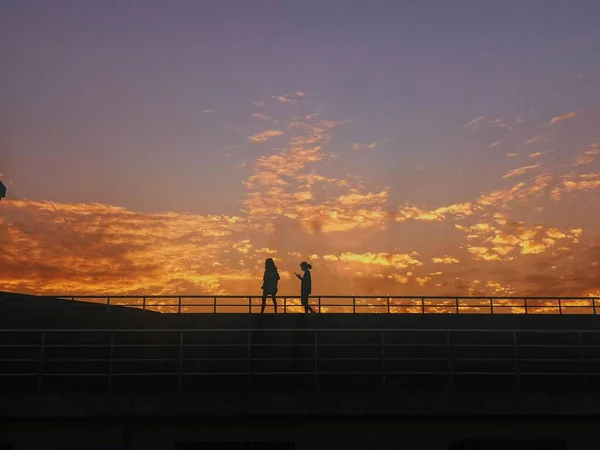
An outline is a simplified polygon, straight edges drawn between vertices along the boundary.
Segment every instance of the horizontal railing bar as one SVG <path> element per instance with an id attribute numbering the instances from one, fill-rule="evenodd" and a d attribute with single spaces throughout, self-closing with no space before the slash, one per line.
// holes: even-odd
<path id="1" fill-rule="evenodd" d="M 592 299 L 588 297 L 557 298 L 559 297 L 548 298 L 516 297 L 512 298 L 506 297 L 491 297 L 492 302 L 497 301 L 521 301 L 521 304 L 499 304 L 493 303 L 494 308 L 525 308 L 525 300 L 539 302 L 556 302 L 556 305 L 527 305 L 528 308 L 579 308 L 592 308 L 594 300 L 599 301 L 600 299 Z M 390 306 L 403 306 L 407 307 L 414 306 L 456 306 L 456 299 L 445 297 L 390 297 Z M 469 308 L 473 307 L 490 308 L 490 296 L 482 299 L 475 297 L 458 297 L 458 308 Z M 97 297 L 79 297 L 65 299 L 60 297 L 46 297 L 73 303 L 77 306 L 99 306 L 106 307 L 106 302 L 78 302 L 79 299 L 94 298 Z M 375 300 L 382 303 L 360 304 L 353 303 L 358 307 L 379 306 L 387 306 L 387 297 L 355 297 L 357 302 L 364 300 Z M 321 299 L 321 306 L 352 306 L 351 296 L 349 302 L 324 303 L 322 299 L 348 299 L 348 297 L 330 297 L 322 296 L 309 298 L 315 300 Z M 256 307 L 261 305 L 258 300 L 262 301 L 262 297 L 246 297 L 238 298 L 247 301 L 236 303 L 221 303 L 217 302 L 217 306 L 248 306 L 247 299 L 256 300 Z M 288 306 L 302 306 L 301 297 L 277 297 L 277 301 L 285 298 L 288 302 Z M 111 306 L 138 306 L 143 307 L 142 297 L 125 297 L 129 299 L 140 299 L 140 303 L 111 303 Z M 210 306 L 214 305 L 214 297 L 210 297 L 213 302 L 193 303 L 182 302 L 180 306 Z M 179 306 L 179 301 L 166 303 L 146 303 L 146 307 L 161 306 Z M 588 302 L 587 305 L 576 305 L 562 304 L 562 300 L 567 301 Z M 469 306 L 463 302 L 475 301 L 483 303 Z M 399 303 L 395 300 L 409 300 L 414 303 Z M 430 303 L 431 300 L 442 300 L 444 303 Z M 19 306 L 16 300 L 10 305 Z M 182 300 L 193 297 L 182 297 Z M 228 297 L 217 297 L 218 300 Z M 289 300 L 295 301 L 290 305 Z M 48 304 L 42 306 L 55 306 Z M 561 305 L 557 304 L 560 299 Z M 117 299 L 119 297 L 109 297 Z"/>
<path id="2" fill-rule="evenodd" d="M 174 344 L 170 345 L 138 344 L 134 345 L 124 344 L 115 344 L 113 348 L 156 348 L 154 347 L 166 348 L 246 348 L 247 344 L 185 344 L 181 346 Z M 385 348 L 431 348 L 444 347 L 448 344 L 439 342 L 438 344 L 422 343 L 384 343 Z M 300 343 L 264 344 L 253 343 L 252 347 L 269 348 L 285 348 L 289 347 L 298 348 L 314 347 L 314 344 Z M 517 344 L 516 347 L 521 348 L 568 348 L 577 349 L 581 347 L 580 345 L 537 344 Z M 513 348 L 516 346 L 509 344 L 491 344 L 487 345 L 479 344 L 453 344 L 453 348 Z M 326 347 L 330 348 L 339 347 L 381 347 L 381 344 L 374 343 L 360 344 L 330 344 L 320 343 L 318 347 Z M 102 348 L 109 349 L 111 345 L 91 346 L 87 346 L 83 344 L 76 344 L 70 345 L 45 345 L 45 349 L 52 348 L 84 348 L 95 349 Z M 5 344 L 7 345 L 0 345 L 0 348 L 22 348 L 39 349 L 39 344 L 17 345 Z M 583 347 L 593 349 L 600 348 L 600 344 L 583 344 Z"/>
<path id="3" fill-rule="evenodd" d="M 80 333 L 84 332 L 89 333 L 174 333 L 214 333 L 251 332 L 262 333 L 291 332 L 296 334 L 317 332 L 340 333 L 390 332 L 403 333 L 411 332 L 416 333 L 432 333 L 436 332 L 443 333 L 449 332 L 454 333 L 507 333 L 542 334 L 572 334 L 577 333 L 600 334 L 600 329 L 522 329 L 508 328 L 504 329 L 476 328 L 468 329 L 428 328 L 304 328 L 300 329 L 296 328 L 213 328 L 209 329 L 187 328 L 175 329 L 171 328 L 149 329 L 132 328 L 126 329 L 122 328 L 112 329 L 107 328 L 95 329 L 91 328 L 85 329 L 32 328 L 26 329 L 0 329 L 0 334 L 7 333 Z"/>
<path id="4" fill-rule="evenodd" d="M 391 299 L 442 299 L 454 301 L 456 298 L 463 299 L 490 300 L 490 299 L 513 300 L 593 300 L 600 299 L 596 297 L 566 296 L 451 296 L 453 295 L 445 296 L 391 295 L 353 295 L 310 295 L 309 299 L 327 298 L 330 299 L 380 299 L 384 300 Z M 55 298 L 67 300 L 83 298 L 102 299 L 110 298 L 125 299 L 153 299 L 157 298 L 164 299 L 189 299 L 193 298 L 212 299 L 246 299 L 250 298 L 257 299 L 262 299 L 262 294 L 252 295 L 162 295 L 154 294 L 150 295 L 102 294 L 85 294 L 81 295 L 61 294 L 52 295 L 48 294 L 42 295 L 34 295 L 31 297 L 40 298 Z M 286 295 L 278 294 L 277 298 L 300 299 L 300 295 Z M 4 296 L 16 295 L 18 296 L 23 294 L 14 294 L 8 293 Z"/>
<path id="5" fill-rule="evenodd" d="M 247 362 L 249 358 L 243 357 L 224 357 L 220 358 L 184 358 L 183 362 Z M 109 362 L 110 358 L 45 358 L 44 362 L 62 362 L 66 363 L 89 362 Z M 117 362 L 138 363 L 143 362 L 175 362 L 180 360 L 177 358 L 113 358 L 112 361 Z M 306 361 L 314 361 L 313 357 L 252 357 L 250 361 L 268 361 L 283 362 Z M 580 356 L 576 356 L 572 358 L 519 358 L 519 362 L 576 362 L 580 363 L 582 361 Z M 375 357 L 319 357 L 319 362 L 338 361 L 381 361 L 381 358 Z M 384 360 L 389 361 L 447 361 L 447 357 L 385 357 Z M 486 362 L 503 361 L 507 361 L 514 362 L 514 358 L 504 357 L 493 358 L 489 357 L 484 358 L 472 357 L 458 357 L 451 360 L 456 361 Z M 3 358 L 0 362 L 38 362 L 40 359 L 26 358 L 17 358 L 13 359 L 7 358 Z M 583 362 L 600 362 L 600 358 L 584 358 Z"/>
<path id="6" fill-rule="evenodd" d="M 362 371 L 342 372 L 320 371 L 319 375 L 349 376 L 364 375 L 403 375 L 413 376 L 432 375 L 447 376 L 447 372 L 443 371 L 417 371 L 413 372 L 405 371 L 374 371 L 366 372 Z M 181 372 L 182 376 L 214 377 L 219 376 L 248 376 L 247 372 Z M 452 376 L 495 376 L 514 377 L 514 372 L 471 372 L 455 371 Z M 88 378 L 95 377 L 106 377 L 107 373 L 46 373 L 41 376 L 48 377 L 84 377 Z M 280 376 L 291 375 L 295 376 L 302 375 L 314 377 L 314 372 L 254 372 L 250 375 L 257 376 Z M 113 373 L 112 377 L 119 377 L 128 376 L 132 377 L 149 376 L 159 376 L 172 377 L 179 376 L 179 373 Z M 581 376 L 581 373 L 571 372 L 542 373 L 540 372 L 520 372 L 520 376 Z M 40 374 L 26 373 L 0 373 L 0 377 L 8 378 L 11 377 L 38 377 Z M 590 376 L 599 376 L 592 373 Z"/>

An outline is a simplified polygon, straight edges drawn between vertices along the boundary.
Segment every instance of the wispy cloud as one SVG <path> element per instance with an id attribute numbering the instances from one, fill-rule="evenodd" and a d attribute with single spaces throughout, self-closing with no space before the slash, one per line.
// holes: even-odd
<path id="1" fill-rule="evenodd" d="M 484 116 L 480 116 L 471 120 L 471 121 L 464 125 L 465 128 L 469 128 L 477 130 L 479 127 L 481 123 L 481 122 L 484 118 Z"/>
<path id="2" fill-rule="evenodd" d="M 528 139 L 523 143 L 528 144 L 533 144 L 537 142 L 546 142 L 547 140 L 547 139 L 546 135 L 540 135 Z"/>
<path id="3" fill-rule="evenodd" d="M 205 111 L 204 109 L 204 114 L 214 113 L 216 111 L 211 109 L 206 109 Z"/>
<path id="4" fill-rule="evenodd" d="M 256 118 L 257 118 L 265 120 L 269 120 L 271 119 L 270 117 L 265 115 L 261 113 L 255 113 L 251 114 L 251 117 Z"/>
<path id="5" fill-rule="evenodd" d="M 535 164 L 537 165 L 524 166 L 510 171 L 501 178 L 506 179 L 507 179 L 511 177 L 518 176 L 522 175 L 532 170 L 538 169 L 539 165 Z"/>
<path id="6" fill-rule="evenodd" d="M 254 142 L 262 143 L 267 141 L 267 140 L 271 138 L 280 136 L 284 134 L 284 132 L 279 130 L 266 130 L 266 131 L 250 136 L 248 136 L 248 139 Z"/>
<path id="7" fill-rule="evenodd" d="M 554 152 L 551 150 L 549 151 L 541 151 L 532 153 L 528 155 L 528 158 L 532 159 L 536 159 L 546 154 Z"/>
<path id="8" fill-rule="evenodd" d="M 553 125 L 557 123 L 565 120 L 569 120 L 575 118 L 577 115 L 577 111 L 572 111 L 568 113 L 563 115 L 554 117 L 549 121 L 548 125 Z"/>
<path id="9" fill-rule="evenodd" d="M 353 149 L 357 151 L 360 150 L 371 150 L 375 149 L 378 144 L 377 142 L 373 142 L 366 144 L 354 143 L 353 145 Z"/>
<path id="10" fill-rule="evenodd" d="M 493 148 L 499 146 L 501 143 L 502 145 L 503 140 L 499 140 L 494 142 L 489 145 L 489 148 Z"/>
<path id="11" fill-rule="evenodd" d="M 594 143 L 596 144 L 592 144 L 590 148 L 579 155 L 574 159 L 573 166 L 575 167 L 592 163 L 598 154 L 600 156 L 600 144 Z"/>
<path id="12" fill-rule="evenodd" d="M 264 101 L 260 100 L 258 101 L 253 102 L 253 105 L 256 107 L 260 107 L 264 106 Z"/>
<path id="13" fill-rule="evenodd" d="M 309 94 L 305 92 L 299 91 L 294 94 L 298 97 L 304 97 L 309 96 Z"/>
<path id="14" fill-rule="evenodd" d="M 276 97 L 279 102 L 283 103 L 296 104 L 297 102 L 298 101 L 293 99 L 288 95 L 282 95 L 277 97 Z"/>

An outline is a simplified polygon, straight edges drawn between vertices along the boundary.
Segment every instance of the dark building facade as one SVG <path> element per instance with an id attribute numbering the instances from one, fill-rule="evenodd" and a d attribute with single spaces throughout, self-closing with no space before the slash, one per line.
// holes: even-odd
<path id="1" fill-rule="evenodd" d="M 320 315 L 164 314 L 125 308 L 4 295 L 0 308 L 0 338 L 1 396 L 0 449 L 322 449 L 392 449 L 459 450 L 518 449 L 598 449 L 600 433 L 600 330 L 596 315 L 324 314 Z"/>

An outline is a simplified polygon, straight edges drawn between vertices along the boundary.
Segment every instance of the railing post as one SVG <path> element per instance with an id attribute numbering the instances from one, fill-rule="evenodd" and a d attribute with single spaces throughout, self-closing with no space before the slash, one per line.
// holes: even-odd
<path id="1" fill-rule="evenodd" d="M 217 296 L 213 297 L 213 314 L 216 314 L 217 312 L 217 297 L 215 297 Z"/>
<path id="2" fill-rule="evenodd" d="M 583 385 L 586 386 L 587 384 L 587 377 L 585 361 L 585 355 L 583 341 L 582 334 L 581 330 L 578 334 L 579 343 L 580 351 L 581 367 L 582 373 Z"/>
<path id="3" fill-rule="evenodd" d="M 352 297 L 353 313 L 354 315 L 356 312 L 356 297 Z"/>
<path id="4" fill-rule="evenodd" d="M 524 303 L 525 313 L 527 316 L 529 312 L 528 309 L 528 304 L 527 300 L 529 299 L 525 298 L 524 299 Z"/>
<path id="5" fill-rule="evenodd" d="M 494 307 L 493 298 L 490 298 L 490 311 L 493 316 L 494 313 Z"/>
<path id="6" fill-rule="evenodd" d="M 42 391 L 42 380 L 43 374 L 44 358 L 44 354 L 46 337 L 46 333 L 44 330 L 41 335 L 40 348 L 40 352 L 38 370 L 38 383 L 37 388 L 38 396 Z"/>
<path id="7" fill-rule="evenodd" d="M 251 311 L 252 303 L 252 297 L 248 297 L 248 313 L 249 313 L 253 312 Z"/>
<path id="8" fill-rule="evenodd" d="M 179 336 L 179 356 L 178 377 L 178 389 L 181 390 L 182 388 L 182 384 L 183 362 L 183 348 L 184 338 L 183 333 L 184 332 L 180 331 Z"/>
<path id="9" fill-rule="evenodd" d="M 457 297 L 455 300 L 455 306 L 456 314 L 459 314 L 459 300 Z"/>
<path id="10" fill-rule="evenodd" d="M 382 331 L 380 332 L 381 352 L 381 361 L 382 381 L 382 385 L 384 389 L 387 387 L 386 371 L 385 356 L 385 347 L 384 332 Z"/>
<path id="11" fill-rule="evenodd" d="M 284 302 L 283 307 L 283 309 L 284 315 L 287 311 L 287 297 L 284 297 L 283 302 Z"/>
<path id="12" fill-rule="evenodd" d="M 147 310 L 146 309 L 146 297 L 143 297 L 143 311 Z"/>
<path id="13" fill-rule="evenodd" d="M 115 337 L 115 333 L 111 332 L 110 336 L 109 357 L 109 361 L 107 385 L 107 393 L 110 393 L 112 389 L 112 375 L 113 369 L 114 353 Z"/>
<path id="14" fill-rule="evenodd" d="M 421 313 L 424 314 L 425 314 L 425 308 L 424 297 L 421 297 Z"/>
<path id="15" fill-rule="evenodd" d="M 518 355 L 518 346 L 516 332 L 512 332 L 513 342 L 514 351 L 515 367 L 515 371 L 516 375 L 517 387 L 520 388 L 521 386 L 520 371 Z"/>
<path id="16" fill-rule="evenodd" d="M 321 313 L 321 297 L 318 297 L 318 309 L 319 311 L 317 312 Z"/>
<path id="17" fill-rule="evenodd" d="M 111 311 L 110 310 L 110 297 L 107 297 L 106 302 L 107 312 Z"/>
<path id="18" fill-rule="evenodd" d="M 315 388 L 317 391 L 320 389 L 319 385 L 318 352 L 318 331 L 314 330 L 314 370 L 315 384 Z"/>
<path id="19" fill-rule="evenodd" d="M 387 300 L 387 313 L 389 314 L 391 313 L 390 304 L 390 298 L 388 295 Z"/>
<path id="20" fill-rule="evenodd" d="M 448 368 L 448 376 L 449 386 L 452 387 L 453 385 L 453 374 L 452 361 L 451 340 L 451 336 L 449 331 L 447 331 L 446 334 L 447 346 Z"/>
<path id="21" fill-rule="evenodd" d="M 595 315 L 597 314 L 596 307 L 596 300 L 598 299 L 594 298 L 592 300 L 593 310 L 593 314 Z"/>
<path id="22" fill-rule="evenodd" d="M 251 386 L 251 344 L 252 346 L 251 339 L 251 330 L 247 331 L 247 386 Z"/>
<path id="23" fill-rule="evenodd" d="M 181 297 L 178 297 L 178 315 L 182 314 L 181 313 L 182 300 Z"/>
<path id="24" fill-rule="evenodd" d="M 563 315 L 562 308 L 561 298 L 558 298 L 558 305 L 559 311 L 559 315 Z"/>

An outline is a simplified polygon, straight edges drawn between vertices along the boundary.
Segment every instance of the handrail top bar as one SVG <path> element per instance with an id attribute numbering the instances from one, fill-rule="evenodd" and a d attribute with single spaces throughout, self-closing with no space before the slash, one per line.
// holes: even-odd
<path id="1" fill-rule="evenodd" d="M 438 299 L 468 300 L 470 299 L 477 300 L 598 300 L 598 297 L 564 296 L 455 296 L 451 295 L 443 296 L 421 296 L 415 295 L 411 296 L 401 295 L 312 295 L 308 298 L 335 299 L 347 299 L 351 298 L 362 299 Z M 121 294 L 117 295 L 103 294 L 92 295 L 88 294 L 84 295 L 67 295 L 63 294 L 49 295 L 22 294 L 14 293 L 7 293 L 4 295 L 18 295 L 29 296 L 39 298 L 110 298 L 142 299 L 163 298 L 183 299 L 200 298 L 224 298 L 237 299 L 262 298 L 262 294 L 254 295 L 136 295 L 125 295 Z M 278 295 L 278 298 L 302 298 L 298 295 Z"/>
<path id="2" fill-rule="evenodd" d="M 204 329 L 194 328 L 182 328 L 178 329 L 168 328 L 157 329 L 149 328 L 111 329 L 113 328 L 97 329 L 90 328 L 76 329 L 40 328 L 20 329 L 0 329 L 0 333 L 23 332 L 29 332 L 70 333 L 93 332 L 129 332 L 138 333 L 149 332 L 164 333 L 169 332 L 173 333 L 192 332 L 290 332 L 296 333 L 301 331 L 312 332 L 437 332 L 500 333 L 547 333 L 556 334 L 579 333 L 587 333 L 600 334 L 600 329 L 504 329 L 470 329 L 430 328 L 399 328 L 394 328 L 282 328 L 208 328 Z"/>

